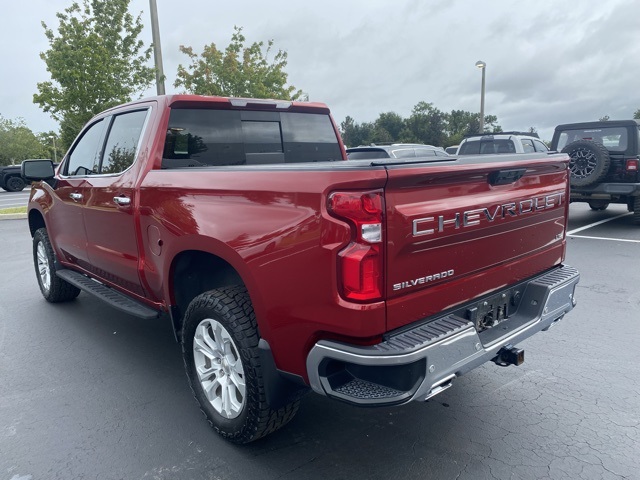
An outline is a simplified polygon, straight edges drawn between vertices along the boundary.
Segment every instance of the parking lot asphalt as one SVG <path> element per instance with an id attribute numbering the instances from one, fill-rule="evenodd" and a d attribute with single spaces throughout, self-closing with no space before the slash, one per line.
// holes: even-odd
<path id="1" fill-rule="evenodd" d="M 489 363 L 456 380 L 452 388 L 424 403 L 381 409 L 360 409 L 310 394 L 305 398 L 297 416 L 285 429 L 245 447 L 232 446 L 217 436 L 203 418 L 189 392 L 180 354 L 168 323 L 139 320 L 116 311 L 85 294 L 69 304 L 48 305 L 40 295 L 33 270 L 29 235 L 26 220 L 0 221 L 0 242 L 3 252 L 0 285 L 0 480 L 73 479 L 472 479 L 640 479 L 640 366 L 636 359 L 640 337 L 640 229 L 622 207 L 614 206 L 603 212 L 591 212 L 585 204 L 571 204 L 567 262 L 582 271 L 577 293 L 578 306 L 557 326 L 522 343 L 526 360 L 522 366 L 502 368 Z M 578 229 L 605 220 L 584 230 Z"/>
<path id="2" fill-rule="evenodd" d="M 8 208 L 26 206 L 29 198 L 30 193 L 30 189 L 27 188 L 20 192 L 8 192 L 0 189 L 0 210 Z"/>

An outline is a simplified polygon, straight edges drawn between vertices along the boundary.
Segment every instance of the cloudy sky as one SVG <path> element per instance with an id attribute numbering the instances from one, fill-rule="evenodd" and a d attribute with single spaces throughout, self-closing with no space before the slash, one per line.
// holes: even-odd
<path id="1" fill-rule="evenodd" d="M 173 85 L 178 64 L 188 64 L 188 58 L 179 52 L 179 45 L 192 46 L 197 53 L 211 41 L 222 48 L 228 44 L 235 24 L 243 27 L 248 42 L 273 39 L 277 49 L 287 50 L 289 83 L 307 92 L 311 100 L 328 103 L 337 122 L 351 115 L 357 122 L 372 121 L 382 112 L 393 111 L 406 118 L 415 104 L 423 100 L 446 112 L 457 109 L 479 112 L 481 73 L 474 65 L 479 59 L 487 63 L 485 113 L 496 115 L 504 130 L 520 130 L 535 126 L 544 139 L 550 140 L 555 124 L 593 120 L 608 114 L 613 119 L 631 118 L 640 104 L 640 0 L 481 0 L 273 0 L 269 1 L 157 0 L 167 93 L 180 93 Z M 56 28 L 55 14 L 69 6 L 73 0 L 31 0 L 3 5 L 3 24 L 0 30 L 0 115 L 11 120 L 21 116 L 33 131 L 57 130 L 57 124 L 31 102 L 38 82 L 50 80 L 39 53 L 49 48 L 40 21 Z M 131 0 L 130 12 L 143 12 L 143 40 L 150 45 L 149 0 Z M 144 93 L 153 96 L 155 88 Z"/>

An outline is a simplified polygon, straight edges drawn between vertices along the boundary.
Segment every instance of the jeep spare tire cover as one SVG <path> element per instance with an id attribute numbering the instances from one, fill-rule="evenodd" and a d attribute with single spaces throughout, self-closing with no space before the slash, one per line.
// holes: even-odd
<path id="1" fill-rule="evenodd" d="M 569 170 L 570 168 L 570 185 L 578 187 L 584 187 L 595 183 L 605 177 L 609 169 L 610 163 L 610 156 L 608 151 L 602 144 L 587 140 L 579 140 L 571 143 L 562 149 L 562 153 L 567 153 L 570 157 Z"/>

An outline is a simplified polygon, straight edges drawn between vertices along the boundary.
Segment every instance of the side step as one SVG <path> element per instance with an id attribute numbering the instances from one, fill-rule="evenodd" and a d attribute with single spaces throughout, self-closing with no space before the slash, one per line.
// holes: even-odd
<path id="1" fill-rule="evenodd" d="M 137 317 L 145 319 L 153 319 L 158 317 L 160 312 L 149 307 L 139 302 L 80 273 L 67 269 L 56 270 L 56 275 L 62 279 L 88 293 L 104 301 L 113 307 L 119 310 Z"/>

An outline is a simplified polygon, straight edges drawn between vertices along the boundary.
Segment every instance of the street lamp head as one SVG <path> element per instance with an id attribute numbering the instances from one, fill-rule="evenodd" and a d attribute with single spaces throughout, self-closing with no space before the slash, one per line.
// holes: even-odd
<path id="1" fill-rule="evenodd" d="M 486 63 L 483 61 L 477 61 L 475 64 L 475 66 L 481 69 L 484 69 L 486 67 Z"/>

